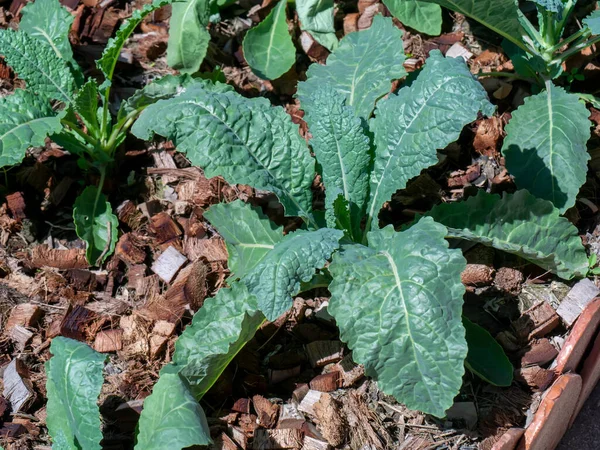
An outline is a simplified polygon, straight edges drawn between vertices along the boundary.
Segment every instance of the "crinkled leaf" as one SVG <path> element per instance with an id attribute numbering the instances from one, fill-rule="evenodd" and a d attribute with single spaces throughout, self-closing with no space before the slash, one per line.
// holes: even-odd
<path id="1" fill-rule="evenodd" d="M 29 3 L 23 8 L 21 21 L 19 23 L 19 29 L 34 38 L 48 46 L 53 50 L 58 57 L 70 63 L 76 67 L 70 42 L 68 37 L 70 28 L 75 17 L 69 13 L 69 11 L 60 4 L 59 0 L 36 0 L 32 3 Z"/>
<path id="2" fill-rule="evenodd" d="M 230 203 L 220 203 L 212 206 L 203 216 L 211 223 L 225 240 L 229 254 L 228 266 L 233 275 L 237 278 L 242 278 L 264 258 L 266 254 L 272 250 L 283 238 L 283 227 L 278 227 L 259 209 L 241 201 L 237 200 Z"/>
<path id="3" fill-rule="evenodd" d="M 354 238 L 358 239 L 360 235 L 360 224 L 365 214 L 369 192 L 369 178 L 372 161 L 372 153 L 369 140 L 365 134 L 361 120 L 355 116 L 353 109 L 346 105 L 345 97 L 330 86 L 326 85 L 311 92 L 302 105 L 305 112 L 304 120 L 308 123 L 312 138 L 310 143 L 317 159 L 321 166 L 328 204 L 332 204 L 337 196 L 336 190 L 340 191 L 350 207 L 350 213 Z"/>
<path id="4" fill-rule="evenodd" d="M 484 244 L 519 256 L 566 279 L 586 275 L 588 267 L 586 253 L 576 228 L 566 218 L 560 217 L 560 213 L 550 202 L 536 198 L 525 190 L 502 196 L 488 194 L 480 190 L 476 196 L 461 202 L 438 205 L 426 214 L 446 226 L 450 237 L 460 238 Z"/>
<path id="5" fill-rule="evenodd" d="M 338 41 L 335 34 L 334 17 L 334 4 L 333 0 L 296 0 L 296 8 L 300 22 L 301 29 L 308 32 L 322 45 L 332 51 L 337 47 Z"/>
<path id="6" fill-rule="evenodd" d="M 327 226 L 331 228 L 336 228 L 345 232 L 349 238 L 355 241 L 360 240 L 354 230 L 350 205 L 339 189 L 336 189 L 332 191 L 335 195 L 330 191 L 326 200 L 326 216 Z"/>
<path id="7" fill-rule="evenodd" d="M 442 14 L 440 6 L 435 4 L 429 3 L 419 0 L 382 0 L 390 11 L 392 15 L 405 25 L 423 33 L 431 35 L 438 35 L 441 33 L 442 19 Z"/>
<path id="8" fill-rule="evenodd" d="M 493 385 L 506 387 L 511 385 L 513 378 L 513 367 L 499 343 L 492 337 L 488 331 L 463 316 L 463 324 L 466 333 L 465 335 L 468 346 L 468 353 L 465 362 L 465 367 L 485 381 Z"/>
<path id="9" fill-rule="evenodd" d="M 82 87 L 74 98 L 74 107 L 83 123 L 85 124 L 89 131 L 93 133 L 94 131 L 99 130 L 98 115 L 97 116 L 98 108 L 98 86 L 95 80 L 89 79 Z"/>
<path id="10" fill-rule="evenodd" d="M 346 97 L 346 103 L 353 108 L 357 116 L 368 119 L 372 112 L 376 101 L 391 90 L 391 80 L 404 77 L 406 73 L 403 64 L 405 58 L 402 41 L 402 32 L 393 25 L 392 19 L 378 15 L 374 17 L 372 26 L 366 30 L 349 34 L 342 39 L 338 48 L 328 57 L 327 65 L 313 64 L 308 69 L 306 82 L 298 84 L 298 95 L 302 105 L 310 94 L 321 86 L 328 85 Z"/>
<path id="11" fill-rule="evenodd" d="M 462 58 L 446 58 L 436 49 L 430 55 L 422 71 L 411 85 L 400 90 L 397 95 L 392 95 L 378 104 L 376 115 L 370 125 L 375 137 L 376 154 L 371 179 L 368 224 L 377 219 L 377 215 L 382 206 L 397 190 L 405 188 L 408 181 L 419 174 L 422 170 L 437 163 L 437 150 L 442 149 L 458 138 L 463 127 L 476 119 L 480 110 L 487 115 L 493 114 L 494 107 L 489 101 L 485 91 L 481 85 L 472 75 Z"/>
<path id="12" fill-rule="evenodd" d="M 290 116 L 280 107 L 272 107 L 267 99 L 261 98 L 247 99 L 234 92 L 218 92 L 217 85 L 193 84 L 183 94 L 168 100 L 162 100 L 146 108 L 132 128 L 132 132 L 139 138 L 148 140 L 155 133 L 172 140 L 179 151 L 184 152 L 193 164 L 204 168 L 206 177 L 222 176 L 231 184 L 247 184 L 256 188 L 274 192 L 285 207 L 286 215 L 299 216 L 312 220 L 312 198 L 311 187 L 315 172 L 313 159 Z"/>
<path id="13" fill-rule="evenodd" d="M 513 112 L 511 120 L 505 128 L 506 136 L 503 145 L 502 152 L 506 159 L 506 167 L 513 177 L 518 188 L 528 190 L 537 197 L 551 201 L 562 213 L 575 204 L 576 197 L 580 188 L 586 180 L 587 164 L 590 158 L 586 145 L 591 133 L 590 129 L 589 112 L 576 94 L 567 93 L 564 89 L 550 84 L 548 90 L 526 98 L 525 103 Z"/>
<path id="14" fill-rule="evenodd" d="M 53 450 L 101 449 L 100 442 L 102 438 L 99 407 L 97 403 L 103 382 L 103 369 L 106 356 L 96 352 L 85 344 L 74 340 L 62 337 L 57 337 L 52 340 L 50 350 L 53 356 L 46 364 L 47 381 L 46 385 L 48 402 L 47 407 L 48 414 L 47 421 L 48 430 L 53 442 Z"/>
<path id="15" fill-rule="evenodd" d="M 45 139 L 49 134 L 56 133 L 61 129 L 60 116 L 55 114 L 46 99 L 23 89 L 18 89 L 12 94 L 0 98 L 0 167 L 18 164 L 24 158 L 27 148 L 44 145 Z"/>
<path id="16" fill-rule="evenodd" d="M 194 73 L 198 71 L 207 51 L 210 40 L 210 35 L 207 28 L 211 14 L 211 9 L 214 4 L 214 0 L 187 0 L 183 1 L 175 1 L 172 6 L 172 12 L 170 22 L 169 38 L 167 50 L 167 62 L 169 66 L 184 73 Z"/>
<path id="17" fill-rule="evenodd" d="M 131 17 L 123 22 L 117 31 L 115 37 L 109 39 L 100 59 L 96 62 L 98 69 L 100 69 L 109 83 L 112 78 L 115 67 L 123 47 L 126 41 L 133 32 L 146 16 L 161 7 L 171 3 L 174 0 L 153 0 L 152 3 L 146 4 L 140 9 L 135 10 L 132 14 Z M 106 83 L 101 87 L 107 87 Z"/>
<path id="18" fill-rule="evenodd" d="M 207 421 L 203 410 L 192 394 L 188 383 L 178 372 L 177 367 L 168 364 L 161 372 L 159 380 L 155 385 L 151 395 L 145 399 L 144 406 L 139 419 L 139 431 L 135 448 L 139 450 L 163 450 L 168 448 L 181 449 L 196 445 L 208 445 L 212 442 Z"/>
<path id="19" fill-rule="evenodd" d="M 73 216 L 77 235 L 87 243 L 86 256 L 89 263 L 93 265 L 103 262 L 114 250 L 118 236 L 118 219 L 112 212 L 111 206 L 104 195 L 94 186 L 88 186 L 75 201 L 74 205 Z"/>
<path id="20" fill-rule="evenodd" d="M 583 24 L 591 31 L 592 35 L 600 35 L 600 10 L 594 10 L 594 11 L 587 16 L 587 17 L 582 20 Z"/>
<path id="21" fill-rule="evenodd" d="M 341 338 L 353 350 L 353 360 L 364 365 L 367 375 L 374 377 L 382 390 L 410 408 L 443 417 L 461 387 L 467 348 L 461 317 L 464 289 L 459 276 L 467 264 L 459 250 L 450 250 L 445 239 L 446 228 L 427 217 L 403 233 L 394 232 L 392 225 L 369 233 L 369 247 L 356 244 L 343 248 L 342 252 L 335 255 L 329 269 L 333 277 L 330 289 L 332 296 L 327 310 L 336 318 Z"/>
<path id="22" fill-rule="evenodd" d="M 14 70 L 20 78 L 26 81 L 28 89 L 46 97 L 67 103 L 71 101 L 75 83 L 73 76 L 65 60 L 59 58 L 50 46 L 40 45 L 39 40 L 21 31 L 6 30 L 0 30 L 0 53 L 5 57 L 6 61 Z"/>
<path id="23" fill-rule="evenodd" d="M 243 42 L 243 49 L 244 57 L 254 73 L 261 78 L 271 80 L 277 79 L 289 70 L 296 61 L 296 50 L 289 32 L 286 17 L 287 0 L 281 0 L 262 22 L 247 32 Z"/>
<path id="24" fill-rule="evenodd" d="M 519 21 L 519 14 L 516 0 L 421 0 L 427 2 L 436 3 L 442 6 L 471 18 L 479 22 L 486 27 L 523 48 L 522 37 L 524 34 Z"/>
<path id="25" fill-rule="evenodd" d="M 562 16 L 562 12 L 564 9 L 564 5 L 563 0 L 532 0 L 534 3 L 548 11 L 553 12 L 558 14 L 559 18 Z"/>
<path id="26" fill-rule="evenodd" d="M 192 393 L 199 400 L 217 380 L 223 371 L 248 341 L 252 339 L 256 331 L 264 321 L 264 316 L 257 311 L 257 302 L 255 297 L 249 294 L 246 286 L 240 283 L 233 283 L 230 288 L 221 288 L 214 297 L 206 300 L 201 308 L 195 313 L 191 325 L 187 326 L 176 342 L 173 362 L 180 372 L 190 383 Z"/>
<path id="27" fill-rule="evenodd" d="M 293 301 L 292 296 L 298 293 L 301 281 L 307 282 L 314 276 L 316 269 L 322 268 L 333 253 L 339 246 L 338 242 L 343 236 L 343 231 L 325 228 L 314 231 L 298 230 L 285 236 L 260 262 L 242 281 L 246 284 L 250 293 L 256 296 L 259 310 L 263 313 L 268 320 L 273 321 L 290 308 Z"/>

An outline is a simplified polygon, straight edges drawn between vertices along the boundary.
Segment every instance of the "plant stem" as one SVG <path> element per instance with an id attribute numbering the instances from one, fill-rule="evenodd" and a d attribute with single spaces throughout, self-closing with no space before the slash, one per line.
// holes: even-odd
<path id="1" fill-rule="evenodd" d="M 572 56 L 578 53 L 582 50 L 599 42 L 600 42 L 600 36 L 596 36 L 589 40 L 583 42 L 570 48 L 565 52 L 557 57 L 553 62 L 563 62 Z"/>
<path id="2" fill-rule="evenodd" d="M 525 81 L 530 81 L 530 80 L 519 75 L 515 73 L 505 72 L 480 72 L 475 75 L 475 76 L 479 78 L 492 77 L 501 77 L 517 79 Z"/>
<path id="3" fill-rule="evenodd" d="M 552 54 L 559 50 L 559 49 L 583 36 L 587 31 L 586 29 L 582 28 L 577 32 L 568 37 L 569 38 L 564 39 L 560 42 L 551 48 L 546 51 L 551 54 Z"/>
<path id="4" fill-rule="evenodd" d="M 85 133 L 75 124 L 65 119 L 61 119 L 61 124 L 62 124 L 69 127 L 71 131 L 75 133 L 85 140 L 88 143 L 94 146 L 98 146 L 98 142 L 96 139 L 89 135 Z"/>

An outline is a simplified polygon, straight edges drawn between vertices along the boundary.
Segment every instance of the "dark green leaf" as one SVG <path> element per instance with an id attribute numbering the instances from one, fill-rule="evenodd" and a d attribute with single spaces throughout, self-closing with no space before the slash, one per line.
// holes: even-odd
<path id="1" fill-rule="evenodd" d="M 75 97 L 74 102 L 74 106 L 81 120 L 86 126 L 90 134 L 95 135 L 99 129 L 98 116 L 97 117 L 98 107 L 98 86 L 95 80 L 91 79 L 84 84 Z"/>

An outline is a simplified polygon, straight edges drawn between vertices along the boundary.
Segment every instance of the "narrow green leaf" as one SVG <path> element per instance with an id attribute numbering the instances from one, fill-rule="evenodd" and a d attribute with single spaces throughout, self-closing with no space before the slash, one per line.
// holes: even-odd
<path id="1" fill-rule="evenodd" d="M 109 39 L 100 59 L 96 61 L 97 66 L 105 76 L 106 80 L 102 87 L 107 87 L 106 82 L 111 82 L 115 67 L 122 49 L 126 41 L 146 16 L 161 7 L 171 3 L 174 0 L 153 0 L 152 3 L 146 4 L 140 9 L 134 11 L 131 17 L 123 22 L 117 31 L 115 37 Z"/>
<path id="2" fill-rule="evenodd" d="M 20 78 L 26 81 L 28 90 L 33 91 L 50 99 L 59 100 L 68 104 L 71 100 L 75 84 L 73 76 L 67 65 L 66 61 L 58 57 L 50 46 L 40 45 L 38 40 L 22 31 L 7 30 L 0 30 L 0 53 L 5 57 L 6 61 L 14 70 Z"/>
<path id="3" fill-rule="evenodd" d="M 550 202 L 536 198 L 524 189 L 513 194 L 504 194 L 502 198 L 497 195 L 488 194 L 480 190 L 476 196 L 459 203 L 440 204 L 426 214 L 448 228 L 449 237 L 461 238 L 480 243 L 521 257 L 566 279 L 585 276 L 588 268 L 586 253 L 576 228 L 566 218 L 560 217 L 560 213 Z"/>
<path id="4" fill-rule="evenodd" d="M 378 15 L 374 17 L 372 26 L 366 30 L 349 34 L 342 39 L 338 48 L 328 57 L 327 65 L 312 64 L 307 71 L 307 80 L 298 84 L 298 97 L 303 105 L 308 96 L 321 86 L 328 85 L 343 95 L 346 99 L 346 104 L 353 108 L 357 116 L 365 119 L 369 118 L 378 99 L 388 93 L 391 88 L 391 80 L 405 77 L 406 73 L 403 64 L 405 58 L 402 41 L 402 31 L 393 25 L 392 19 Z"/>
<path id="5" fill-rule="evenodd" d="M 98 106 L 98 86 L 95 80 L 89 79 L 78 92 L 74 100 L 74 106 L 81 120 L 86 126 L 89 132 L 93 135 L 99 130 L 98 115 L 97 116 Z"/>
<path id="6" fill-rule="evenodd" d="M 356 222 L 353 223 L 351 209 L 350 205 L 339 189 L 334 190 L 329 192 L 326 201 L 326 216 L 327 226 L 330 228 L 336 228 L 345 232 L 345 233 L 351 240 L 356 241 L 360 240 L 359 234 L 356 234 L 355 226 L 353 226 Z"/>
<path id="7" fill-rule="evenodd" d="M 243 50 L 245 59 L 254 73 L 261 78 L 271 80 L 277 79 L 290 69 L 296 60 L 295 47 L 289 33 L 286 18 L 287 0 L 280 0 L 278 4 L 261 23 L 248 31 L 243 41 Z"/>
<path id="8" fill-rule="evenodd" d="M 70 63 L 76 67 L 76 63 L 73 58 L 73 54 L 68 35 L 69 31 L 75 17 L 65 8 L 63 8 L 58 0 L 36 0 L 32 3 L 29 3 L 23 8 L 21 21 L 19 23 L 19 29 L 30 36 L 47 45 L 53 50 L 58 57 Z"/>
<path id="9" fill-rule="evenodd" d="M 397 95 L 392 95 L 378 104 L 375 118 L 369 123 L 374 134 L 376 151 L 374 169 L 371 174 L 371 184 L 367 231 L 372 221 L 376 222 L 378 212 L 397 190 L 405 188 L 408 181 L 419 174 L 422 170 L 437 163 L 437 150 L 442 149 L 458 138 L 463 127 L 476 119 L 480 110 L 487 115 L 494 113 L 494 106 L 489 102 L 486 92 L 478 81 L 473 77 L 462 58 L 444 58 L 439 51 L 435 49 L 430 55 L 422 71 L 411 85 L 400 90 Z"/>
<path id="10" fill-rule="evenodd" d="M 246 286 L 240 283 L 233 283 L 230 288 L 221 288 L 214 297 L 206 300 L 203 305 L 194 316 L 192 322 L 184 331 L 176 342 L 173 362 L 183 377 L 187 379 L 191 387 L 191 391 L 198 401 L 217 380 L 223 371 L 248 341 L 252 339 L 256 331 L 264 321 L 264 316 L 257 311 L 257 301 L 255 297 L 249 294 Z"/>
<path id="11" fill-rule="evenodd" d="M 44 145 L 45 139 L 49 134 L 56 133 L 61 129 L 60 116 L 55 114 L 45 98 L 37 96 L 26 90 L 18 89 L 12 94 L 0 98 L 0 167 L 18 164 L 23 158 L 28 148 Z"/>
<path id="12" fill-rule="evenodd" d="M 175 1 L 172 6 L 172 12 L 170 22 L 169 38 L 167 50 L 167 62 L 169 66 L 184 73 L 194 73 L 198 71 L 207 51 L 211 36 L 207 30 L 212 7 L 214 0 L 186 0 L 184 1 Z"/>
<path id="13" fill-rule="evenodd" d="M 146 108 L 132 128 L 133 135 L 148 140 L 155 133 L 172 140 L 179 151 L 186 153 L 192 164 L 203 167 L 206 177 L 223 176 L 227 182 L 234 184 L 247 184 L 259 189 L 267 190 L 275 193 L 285 208 L 286 215 L 303 217 L 313 224 L 311 188 L 315 172 L 313 159 L 290 116 L 280 107 L 273 107 L 267 99 L 261 98 L 247 99 L 233 91 L 223 92 L 222 85 L 205 82 L 192 85 L 185 92 L 174 98 L 160 101 Z"/>
<path id="14" fill-rule="evenodd" d="M 523 48 L 524 47 L 522 39 L 524 32 L 521 27 L 519 20 L 519 16 L 517 2 L 512 0 L 423 0 L 427 2 L 436 3 L 441 6 L 469 17 L 479 22 L 486 27 Z"/>
<path id="15" fill-rule="evenodd" d="M 352 235 L 356 241 L 361 234 L 360 225 L 366 211 L 369 194 L 369 178 L 372 162 L 372 153 L 369 139 L 366 135 L 361 120 L 355 116 L 352 107 L 346 105 L 345 97 L 327 84 L 309 93 L 302 105 L 305 112 L 304 120 L 308 123 L 312 138 L 310 143 L 317 159 L 322 168 L 323 182 L 325 186 L 328 205 L 333 205 L 339 190 L 350 207 L 350 215 L 352 223 Z"/>
<path id="16" fill-rule="evenodd" d="M 585 183 L 589 158 L 586 145 L 591 135 L 589 116 L 589 112 L 576 94 L 567 93 L 564 89 L 550 84 L 548 90 L 526 98 L 525 103 L 513 112 L 511 120 L 505 128 L 506 134 L 502 149 L 508 171 L 514 176 L 518 189 L 528 189 L 534 196 L 551 201 L 563 213 L 575 203 L 580 187 Z"/>
<path id="17" fill-rule="evenodd" d="M 74 205 L 73 216 L 77 234 L 79 237 L 87 243 L 86 256 L 89 263 L 93 265 L 99 264 L 105 260 L 114 250 L 118 236 L 118 219 L 112 212 L 111 206 L 104 195 L 94 186 L 88 186 L 76 200 Z"/>
<path id="18" fill-rule="evenodd" d="M 398 233 L 390 226 L 369 233 L 369 248 L 356 244 L 344 248 L 335 255 L 329 269 L 333 277 L 330 289 L 332 295 L 328 308 L 338 324 L 341 338 L 353 350 L 353 360 L 364 365 L 367 375 L 374 377 L 382 390 L 410 408 L 443 417 L 461 387 L 467 350 L 461 318 L 464 289 L 459 277 L 466 264 L 460 250 L 450 250 L 445 239 L 446 228 L 426 217 L 406 231 Z"/>
<path id="19" fill-rule="evenodd" d="M 301 29 L 308 32 L 322 45 L 332 51 L 337 48 L 338 42 L 335 32 L 334 19 L 334 0 L 296 0 L 296 8 L 300 22 Z"/>
<path id="20" fill-rule="evenodd" d="M 203 410 L 192 394 L 189 385 L 173 365 L 168 365 L 163 369 L 151 395 L 145 399 L 143 408 L 139 421 L 139 431 L 137 438 L 136 450 L 163 450 L 168 448 L 181 449 L 199 445 L 208 445 L 212 443 L 208 424 Z"/>
<path id="21" fill-rule="evenodd" d="M 442 19 L 442 13 L 439 5 L 425 2 L 420 0 L 382 0 L 390 11 L 392 15 L 405 25 L 423 33 L 436 36 L 441 33 Z"/>
<path id="22" fill-rule="evenodd" d="M 308 282 L 313 276 L 316 270 L 324 267 L 327 261 L 339 246 L 338 242 L 343 236 L 343 231 L 325 228 L 310 232 L 298 230 L 285 236 L 254 268 L 242 281 L 246 284 L 250 293 L 256 296 L 258 303 L 258 308 L 268 320 L 273 321 L 290 308 L 293 302 L 292 296 L 299 292 L 301 281 Z"/>
<path id="23" fill-rule="evenodd" d="M 467 368 L 482 379 L 492 385 L 506 387 L 511 385 L 513 378 L 513 367 L 499 343 L 492 337 L 488 331 L 463 316 L 463 323 L 466 333 L 465 335 L 468 347 L 468 353 L 465 362 Z"/>
<path id="24" fill-rule="evenodd" d="M 587 16 L 587 17 L 582 20 L 583 25 L 587 27 L 593 35 L 600 35 L 600 10 L 594 10 L 594 11 Z"/>
<path id="25" fill-rule="evenodd" d="M 53 442 L 53 450 L 101 449 L 100 443 L 102 437 L 99 408 L 97 403 L 103 382 L 103 370 L 106 356 L 94 351 L 86 344 L 70 339 L 62 337 L 57 337 L 52 340 L 50 351 L 53 356 L 46 364 L 47 381 L 46 385 L 48 402 L 47 407 L 48 414 L 47 421 L 48 430 Z"/>
<path id="26" fill-rule="evenodd" d="M 276 227 L 260 209 L 245 203 L 239 200 L 229 203 L 220 203 L 212 206 L 203 216 L 211 223 L 225 240 L 229 254 L 228 266 L 233 275 L 237 278 L 242 278 L 262 260 L 283 238 L 283 227 Z"/>

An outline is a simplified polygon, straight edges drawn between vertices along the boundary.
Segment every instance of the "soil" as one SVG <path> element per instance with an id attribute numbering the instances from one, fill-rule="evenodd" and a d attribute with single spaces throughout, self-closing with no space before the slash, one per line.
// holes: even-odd
<path id="1" fill-rule="evenodd" d="M 75 158 L 53 143 L 31 151 L 23 163 L 0 176 L 0 369 L 4 375 L 11 362 L 17 361 L 26 401 L 19 411 L 12 411 L 7 398 L 0 396 L 0 443 L 7 449 L 48 449 L 51 444 L 45 426 L 45 371 L 51 338 L 61 335 L 84 341 L 109 356 L 99 403 L 103 415 L 104 449 L 132 449 L 135 426 L 144 398 L 149 395 L 163 365 L 171 360 L 176 339 L 206 299 L 223 286 L 228 275 L 225 243 L 202 215 L 210 205 L 239 198 L 261 207 L 273 220 L 291 230 L 299 225 L 297 220 L 285 219 L 273 195 L 240 185 L 233 187 L 220 178 L 208 179 L 168 142 L 146 143 L 130 138 L 120 148 L 121 161 L 104 189 L 119 216 L 120 236 L 116 251 L 100 269 L 91 269 L 85 260 L 84 243 L 77 238 L 72 223 L 72 204 L 83 186 L 97 181 L 93 174 L 79 176 Z M 272 323 L 265 323 L 202 401 L 217 448 L 250 448 L 249 440 L 275 439 L 283 410 L 295 425 L 285 438 L 293 439 L 296 433 L 337 448 L 406 449 L 489 449 L 507 428 L 524 426 L 539 404 L 541 393 L 552 381 L 552 363 L 569 332 L 553 310 L 573 286 L 517 258 L 479 246 L 463 248 L 469 264 L 462 278 L 467 289 L 464 314 L 490 331 L 505 349 L 515 368 L 515 380 L 509 388 L 491 387 L 467 371 L 460 394 L 445 420 L 409 410 L 381 391 L 353 361 L 326 309 L 328 291 L 319 289 L 297 298 L 291 311 Z M 466 128 L 457 142 L 440 152 L 440 163 L 414 179 L 387 204 L 379 220 L 399 227 L 439 202 L 456 202 L 482 189 L 494 193 L 515 190 L 500 153 L 504 127 L 531 88 L 522 82 L 485 78 L 481 81 L 498 108 L 496 116 L 478 120 Z M 246 30 L 267 13 L 269 2 L 241 0 L 221 12 L 221 21 L 210 26 L 212 41 L 202 72 L 220 67 L 225 80 L 245 96 L 264 96 L 285 107 L 306 137 L 307 130 L 293 92 L 310 64 L 324 62 L 328 53 L 323 47 L 305 52 L 297 40 L 298 58 L 294 69 L 273 83 L 255 77 L 243 59 L 240 43 Z M 442 36 L 430 38 L 403 27 L 408 72 L 418 69 L 433 49 L 446 53 L 457 43 L 473 55 L 468 61 L 473 73 L 507 70 L 512 66 L 493 36 L 475 38 L 469 22 L 459 15 L 446 15 Z M 147 18 L 128 43 L 117 68 L 114 105 L 148 81 L 172 72 L 165 57 L 170 9 L 166 7 Z M 77 60 L 90 76 L 97 73 L 93 62 L 122 20 L 144 2 L 63 0 L 76 17 L 71 38 Z M 591 118 L 596 125 L 589 147 L 592 157 L 587 181 L 568 217 L 576 224 L 590 252 L 600 255 L 599 187 L 600 159 L 600 111 L 590 107 Z M 370 26 L 363 2 L 339 1 L 336 21 L 339 31 Z M 587 76 L 571 86 L 577 92 L 594 92 L 600 74 L 596 50 L 571 64 Z M 0 27 L 16 27 L 25 0 L 0 1 Z M 181 269 L 167 277 L 156 261 L 169 248 L 181 257 Z M 24 85 L 0 59 L 0 95 Z M 316 207 L 323 204 L 318 178 L 315 184 Z M 320 393 L 312 404 L 307 391 Z M 304 399 L 307 410 L 293 411 Z M 301 35 L 294 17 L 294 37 Z"/>

